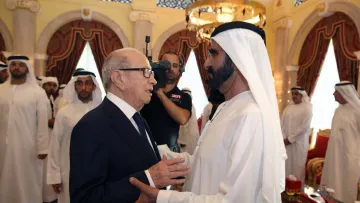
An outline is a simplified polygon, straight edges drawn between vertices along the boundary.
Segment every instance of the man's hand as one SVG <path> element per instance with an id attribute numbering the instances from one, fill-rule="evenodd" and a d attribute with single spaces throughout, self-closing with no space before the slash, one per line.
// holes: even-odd
<path id="1" fill-rule="evenodd" d="M 53 128 L 55 121 L 55 119 L 49 119 L 48 122 L 48 126 L 49 128 Z"/>
<path id="2" fill-rule="evenodd" d="M 139 199 L 134 203 L 156 203 L 157 197 L 160 190 L 156 188 L 151 187 L 143 183 L 135 178 L 131 177 L 130 179 L 130 183 L 139 189 L 140 189 L 141 193 Z"/>
<path id="3" fill-rule="evenodd" d="M 288 139 L 289 138 L 285 138 L 284 141 L 285 146 L 288 145 L 290 145 L 291 144 Z"/>
<path id="4" fill-rule="evenodd" d="M 164 89 L 162 88 L 157 88 L 159 89 L 155 90 L 156 95 L 160 98 L 160 96 L 165 94 L 164 91 Z"/>
<path id="5" fill-rule="evenodd" d="M 55 192 L 55 193 L 60 194 L 61 193 L 61 189 L 62 185 L 61 183 L 59 184 L 52 184 L 52 187 Z"/>
<path id="6" fill-rule="evenodd" d="M 161 188 L 165 187 L 169 185 L 174 185 L 183 184 L 185 181 L 185 179 L 173 179 L 175 178 L 185 176 L 189 174 L 189 172 L 190 166 L 186 165 L 178 165 L 183 162 L 186 161 L 182 158 L 176 158 L 167 160 L 165 155 L 162 159 L 162 160 L 156 164 L 152 166 L 149 170 L 150 175 L 156 187 L 157 188 Z"/>
<path id="7" fill-rule="evenodd" d="M 46 158 L 47 156 L 47 154 L 40 154 L 37 156 L 39 157 L 37 158 L 42 160 Z"/>

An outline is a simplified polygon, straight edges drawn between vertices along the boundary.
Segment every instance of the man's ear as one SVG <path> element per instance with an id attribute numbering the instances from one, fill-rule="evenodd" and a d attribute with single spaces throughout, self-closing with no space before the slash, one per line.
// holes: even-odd
<path id="1" fill-rule="evenodd" d="M 121 71 L 117 70 L 113 71 L 112 70 L 111 76 L 111 80 L 113 84 L 121 90 L 124 90 L 125 86 L 123 85 L 126 83 L 126 79 L 127 79 L 125 75 Z"/>

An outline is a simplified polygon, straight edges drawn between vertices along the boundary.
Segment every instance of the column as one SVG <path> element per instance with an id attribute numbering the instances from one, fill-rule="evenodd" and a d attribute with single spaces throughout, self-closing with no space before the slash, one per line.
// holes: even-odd
<path id="1" fill-rule="evenodd" d="M 354 53 L 359 61 L 358 74 L 358 79 L 357 90 L 360 95 L 360 50 L 355 52 Z"/>
<path id="2" fill-rule="evenodd" d="M 13 54 L 18 54 L 27 55 L 30 59 L 30 63 L 34 66 L 34 59 L 36 39 L 36 12 L 38 12 L 40 8 L 39 3 L 34 0 L 6 0 L 6 4 L 7 8 L 13 10 L 13 30 L 14 35 L 13 44 Z"/>
<path id="3" fill-rule="evenodd" d="M 146 36 L 150 36 L 150 42 L 148 45 L 148 51 L 149 51 L 148 55 L 151 56 L 151 50 L 153 42 L 154 42 L 152 38 L 152 30 L 153 24 L 157 22 L 157 17 L 155 13 L 156 5 L 156 1 L 154 0 L 134 0 L 132 4 L 132 8 L 133 10 L 129 15 L 130 21 L 134 22 L 134 26 L 133 47 L 137 49 L 141 52 L 145 54 L 146 47 L 145 38 Z"/>
<path id="4" fill-rule="evenodd" d="M 284 89 L 285 94 L 283 95 L 284 101 L 285 102 L 283 102 L 285 106 L 290 102 L 291 98 L 290 90 L 292 86 L 293 87 L 297 85 L 297 73 L 299 69 L 299 66 L 297 65 L 287 65 L 285 69 L 286 69 L 287 75 L 287 80 L 285 81 L 283 81 L 287 84 L 286 87 L 288 89 Z"/>
<path id="5" fill-rule="evenodd" d="M 46 76 L 47 62 L 48 56 L 45 54 L 40 54 L 36 53 L 35 56 L 35 73 L 36 76 Z"/>
<path id="6" fill-rule="evenodd" d="M 275 66 L 274 70 L 275 86 L 276 89 L 280 113 L 282 112 L 286 105 L 287 96 L 286 92 L 288 89 L 287 76 L 287 72 L 285 71 L 286 61 L 287 61 L 288 43 L 289 31 L 292 24 L 292 21 L 290 17 L 284 17 L 274 22 L 273 26 L 273 30 L 274 30 L 276 34 L 275 47 Z"/>

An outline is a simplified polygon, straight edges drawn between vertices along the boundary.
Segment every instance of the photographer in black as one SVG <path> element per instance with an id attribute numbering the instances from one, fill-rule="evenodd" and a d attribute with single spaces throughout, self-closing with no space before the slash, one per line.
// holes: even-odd
<path id="1" fill-rule="evenodd" d="M 192 102 L 190 96 L 177 88 L 177 83 L 181 76 L 182 72 L 184 72 L 184 66 L 183 61 L 175 52 L 167 52 L 160 57 L 160 60 L 164 60 L 170 62 L 170 68 L 166 73 L 166 87 L 154 89 L 151 101 L 148 105 L 145 105 L 140 114 L 144 117 L 148 124 L 155 140 L 158 145 L 167 144 L 172 151 L 179 152 L 179 148 L 177 145 L 177 141 L 179 134 L 179 126 L 187 123 L 191 116 Z"/>

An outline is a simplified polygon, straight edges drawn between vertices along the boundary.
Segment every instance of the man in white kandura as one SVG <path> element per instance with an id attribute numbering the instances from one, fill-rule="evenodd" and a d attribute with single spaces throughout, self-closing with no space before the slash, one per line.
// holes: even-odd
<path id="1" fill-rule="evenodd" d="M 286 161 L 286 176 L 293 175 L 304 183 L 305 177 L 305 166 L 308 150 L 309 140 L 309 136 L 311 132 L 310 127 L 312 116 L 312 105 L 309 101 L 309 98 L 304 88 L 298 87 L 293 87 L 291 90 L 292 100 L 288 106 L 284 110 L 281 120 L 281 124 L 284 141 L 288 158 Z"/>
<path id="2" fill-rule="evenodd" d="M 204 65 L 210 76 L 208 84 L 211 89 L 219 89 L 224 95 L 226 101 L 219 106 L 211 121 L 207 123 L 203 132 L 199 139 L 197 147 L 193 156 L 186 153 L 178 154 L 160 146 L 161 151 L 169 157 L 184 157 L 186 164 L 191 164 L 191 174 L 187 177 L 184 187 L 184 192 L 159 190 L 148 186 L 134 178 L 130 178 L 130 182 L 142 191 L 138 202 L 183 203 L 187 202 L 196 203 L 217 203 L 221 202 L 242 203 L 281 203 L 281 194 L 285 186 L 285 166 L 286 152 L 282 137 L 275 90 L 270 63 L 265 45 L 265 32 L 254 25 L 243 22 L 231 22 L 218 26 L 212 34 L 208 57 Z"/>
<path id="3" fill-rule="evenodd" d="M 69 190 L 69 151 L 71 134 L 73 128 L 77 123 L 85 114 L 99 105 L 102 99 L 101 95 L 101 91 L 95 77 L 96 77 L 94 73 L 82 70 L 78 70 L 74 73 L 73 77 L 64 90 L 64 96 L 69 103 L 68 105 L 61 109 L 57 115 L 56 120 L 51 139 L 47 169 L 47 184 L 50 184 L 58 195 L 58 203 L 70 203 Z"/>
<path id="4" fill-rule="evenodd" d="M 360 101 L 359 96 L 354 86 L 351 82 L 345 81 L 337 84 L 336 83 L 334 95 L 335 99 L 340 105 L 336 110 L 333 119 L 331 129 L 331 133 L 327 149 L 322 173 L 321 184 L 325 184 L 327 188 L 332 188 L 336 191 L 332 197 L 345 203 L 354 203 L 357 199 L 358 187 L 358 183 L 360 179 L 360 152 L 359 148 L 360 144 Z"/>
<path id="5" fill-rule="evenodd" d="M 47 106 L 49 103 L 44 90 L 37 84 L 32 67 L 29 62 L 29 58 L 25 56 L 10 56 L 8 59 L 10 73 L 10 77 L 8 81 L 0 86 L 0 184 L 0 203 L 38 203 L 42 202 L 43 160 L 47 156 L 49 143 L 48 136 L 48 131 Z"/>
<path id="6" fill-rule="evenodd" d="M 190 154 L 193 154 L 199 137 L 199 131 L 197 119 L 196 114 L 196 110 L 194 105 L 193 103 L 192 108 L 191 116 L 189 120 L 185 125 L 181 125 L 180 127 L 179 134 L 178 143 L 180 147 L 180 152 L 186 152 Z M 192 98 L 192 94 L 190 89 L 188 88 L 183 88 L 182 91 L 190 95 L 191 99 Z"/>
<path id="7" fill-rule="evenodd" d="M 48 134 L 49 138 L 48 140 L 50 141 L 52 133 L 52 131 L 55 121 L 56 114 L 55 113 L 55 107 L 54 96 L 58 88 L 58 81 L 56 77 L 43 77 L 42 79 L 41 77 L 40 85 L 45 91 L 49 102 L 48 107 Z M 43 177 L 43 192 L 42 194 L 44 203 L 52 202 L 57 199 L 57 196 L 51 186 L 46 184 L 47 169 L 48 157 L 44 160 L 43 168 L 44 166 Z"/>

